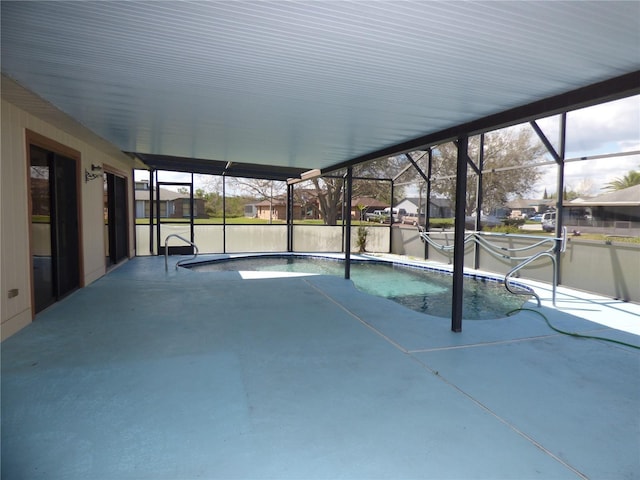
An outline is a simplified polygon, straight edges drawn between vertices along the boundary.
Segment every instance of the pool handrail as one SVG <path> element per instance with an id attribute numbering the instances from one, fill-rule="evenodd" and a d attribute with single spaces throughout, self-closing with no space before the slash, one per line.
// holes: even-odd
<path id="1" fill-rule="evenodd" d="M 506 274 L 504 280 L 504 286 L 509 292 L 515 295 L 533 295 L 536 299 L 538 308 L 541 307 L 541 301 L 539 296 L 535 291 L 520 289 L 521 290 L 514 289 L 510 282 L 511 276 L 517 272 L 517 271 L 541 257 L 546 256 L 551 259 L 553 266 L 552 297 L 552 304 L 556 306 L 557 265 L 556 256 L 552 253 L 547 251 L 543 251 L 536 254 L 523 261 L 517 265 Z"/>
<path id="2" fill-rule="evenodd" d="M 534 291 L 515 290 L 510 283 L 511 276 L 525 266 L 542 257 L 549 257 L 552 261 L 553 272 L 552 287 L 552 304 L 556 305 L 556 290 L 558 279 L 558 263 L 554 252 L 565 253 L 567 240 L 567 228 L 563 227 L 562 236 L 558 238 L 548 237 L 541 239 L 536 235 L 496 233 L 472 231 L 465 233 L 464 244 L 474 242 L 496 258 L 519 261 L 520 262 L 505 275 L 504 280 L 505 287 L 511 294 L 529 294 L 535 297 L 540 308 L 541 302 L 539 297 Z M 491 236 L 538 240 L 537 242 L 523 247 L 513 248 L 497 246 L 488 241 L 485 237 Z M 441 234 L 441 230 L 432 232 L 418 228 L 420 238 L 438 250 L 445 252 L 453 252 L 454 245 L 444 245 L 437 242 L 430 237 L 431 232 Z M 547 249 L 528 256 L 520 256 L 510 255 L 510 253 L 523 252 L 543 245 L 547 243 L 552 243 Z"/>
<path id="3" fill-rule="evenodd" d="M 193 247 L 195 251 L 193 257 L 178 260 L 175 266 L 176 271 L 180 265 L 184 262 L 190 261 L 196 259 L 199 251 L 197 245 L 178 234 L 169 234 L 165 239 L 164 245 L 165 263 L 165 272 L 168 272 L 168 242 L 170 237 L 175 237 L 187 243 Z"/>

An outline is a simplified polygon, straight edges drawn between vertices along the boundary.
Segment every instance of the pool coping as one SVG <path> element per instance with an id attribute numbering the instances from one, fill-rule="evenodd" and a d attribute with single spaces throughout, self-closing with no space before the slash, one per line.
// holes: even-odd
<path id="1" fill-rule="evenodd" d="M 539 296 L 542 307 L 547 307 L 577 316 L 595 323 L 640 336 L 640 305 L 592 293 L 570 288 L 560 285 L 556 286 L 556 300 L 554 305 L 552 284 L 523 278 L 511 281 L 511 285 L 534 292 Z M 350 259 L 361 262 L 374 261 L 437 272 L 449 275 L 453 274 L 453 266 L 451 265 L 394 254 L 366 253 L 364 254 L 352 254 Z M 250 252 L 244 253 L 210 254 L 200 256 L 196 259 L 183 262 L 180 266 L 185 267 L 229 259 L 255 257 L 274 257 L 293 256 L 323 258 L 344 261 L 344 253 L 318 252 Z M 499 283 L 504 283 L 504 275 L 465 267 L 463 273 L 465 277 L 480 280 Z M 289 273 L 288 275 L 244 275 L 244 279 L 273 278 L 280 276 L 315 276 L 320 274 Z M 530 302 L 533 306 L 537 305 L 532 298 L 525 306 Z"/>
<path id="2" fill-rule="evenodd" d="M 395 265 L 440 273 L 448 275 L 452 275 L 453 269 L 446 265 L 433 262 L 416 260 L 409 259 L 405 257 L 374 254 L 352 254 L 350 259 L 360 262 L 369 262 L 390 263 Z M 266 252 L 268 253 L 228 254 L 209 255 L 217 258 L 211 258 L 182 263 L 180 266 L 189 268 L 190 266 L 240 258 L 255 258 L 295 256 L 310 258 L 320 258 L 344 261 L 345 259 L 343 254 L 331 253 L 319 253 L 315 252 L 311 253 L 299 252 Z M 491 272 L 469 269 L 465 268 L 463 273 L 465 277 L 480 280 L 498 283 L 504 283 L 504 276 Z M 521 288 L 528 291 L 534 292 L 535 290 L 519 280 L 511 281 L 511 285 Z M 310 275 L 320 275 L 315 273 L 297 275 L 295 276 Z"/>

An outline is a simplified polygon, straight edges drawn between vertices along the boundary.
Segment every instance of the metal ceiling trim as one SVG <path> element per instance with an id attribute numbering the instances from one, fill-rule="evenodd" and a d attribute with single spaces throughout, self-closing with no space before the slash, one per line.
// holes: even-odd
<path id="1" fill-rule="evenodd" d="M 285 181 L 289 178 L 301 175 L 307 169 L 301 168 L 263 165 L 259 164 L 239 163 L 215 160 L 193 158 L 131 152 L 125 152 L 136 158 L 152 169 L 221 176 L 265 179 L 270 180 Z"/>

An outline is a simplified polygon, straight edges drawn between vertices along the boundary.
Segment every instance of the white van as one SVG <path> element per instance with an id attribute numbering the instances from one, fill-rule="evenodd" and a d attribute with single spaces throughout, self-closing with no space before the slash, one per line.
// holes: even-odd
<path id="1" fill-rule="evenodd" d="M 544 213 L 542 217 L 541 224 L 543 231 L 547 232 L 551 232 L 555 231 L 556 223 L 556 211 L 550 211 L 545 213 Z"/>
<path id="2" fill-rule="evenodd" d="M 393 223 L 397 223 L 402 221 L 403 216 L 407 214 L 406 209 L 402 208 L 400 209 L 396 208 L 390 209 L 392 208 L 388 207 L 384 209 L 384 215 L 389 216 L 390 216 L 392 211 L 393 217 Z"/>

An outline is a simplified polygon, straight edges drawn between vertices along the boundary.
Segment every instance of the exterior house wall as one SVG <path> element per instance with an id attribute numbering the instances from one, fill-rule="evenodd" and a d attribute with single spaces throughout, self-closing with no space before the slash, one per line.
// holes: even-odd
<path id="1" fill-rule="evenodd" d="M 162 218 L 167 217 L 168 203 L 169 205 L 170 201 L 161 201 L 159 204 L 159 216 Z M 144 218 L 149 218 L 150 214 L 150 201 L 144 201 Z M 154 209 L 154 218 L 158 214 Z"/>
<path id="2" fill-rule="evenodd" d="M 438 205 L 434 203 L 430 203 L 429 212 L 430 214 L 430 218 L 450 218 L 454 216 L 454 213 L 451 207 L 449 206 Z"/>
<path id="3" fill-rule="evenodd" d="M 449 218 L 453 216 L 453 212 L 447 200 L 439 198 L 432 198 L 429 203 L 429 216 L 432 218 Z M 412 198 L 405 198 L 394 207 L 399 209 L 403 208 L 410 214 L 417 214 L 419 211 L 424 213 L 426 199 Z"/>
<path id="4" fill-rule="evenodd" d="M 272 204 L 273 212 L 270 217 L 270 206 L 268 202 L 255 205 L 256 211 L 256 217 L 261 219 L 268 220 L 270 219 L 275 220 L 285 221 L 287 216 L 286 211 L 286 205 L 282 204 Z M 304 207 L 300 205 L 293 205 L 293 220 L 300 220 L 305 218 L 305 214 Z"/>
<path id="5" fill-rule="evenodd" d="M 377 210 L 383 210 L 389 206 L 389 204 L 379 201 L 377 199 L 369 197 L 354 197 L 352 200 L 352 219 L 362 220 L 366 220 L 366 215 L 372 213 Z M 317 209 L 318 216 L 315 218 L 321 218 L 319 211 L 319 205 Z"/>
<path id="6" fill-rule="evenodd" d="M 405 199 L 394 206 L 399 209 L 405 209 L 407 213 L 412 214 L 417 214 L 418 212 L 418 205 L 407 199 Z"/>
<path id="7" fill-rule="evenodd" d="M 257 205 L 258 218 L 268 220 L 271 218 L 273 220 L 286 220 L 286 206 L 282 205 L 274 204 L 272 207 L 272 212 L 270 215 L 270 205 Z"/>
<path id="8" fill-rule="evenodd" d="M 160 217 L 167 218 L 167 209 L 169 209 L 169 217 L 174 218 L 189 218 L 189 210 L 190 198 L 176 198 L 172 200 L 160 200 Z M 137 218 L 149 218 L 150 212 L 150 201 L 147 199 L 142 199 L 138 196 L 135 213 Z M 204 200 L 200 198 L 194 198 L 195 210 L 194 218 L 209 218 L 206 213 Z M 157 214 L 154 210 L 154 216 Z M 147 197 L 149 192 L 146 191 Z"/>
<path id="9" fill-rule="evenodd" d="M 592 208 L 594 222 L 604 225 L 610 224 L 614 226 L 616 222 L 628 222 L 630 228 L 636 228 L 640 227 L 640 206 L 597 206 Z"/>
<path id="10" fill-rule="evenodd" d="M 106 273 L 102 174 L 96 179 L 85 182 L 84 175 L 85 170 L 91 171 L 91 164 L 101 165 L 127 174 L 129 205 L 134 205 L 131 186 L 133 161 L 113 147 L 109 151 L 108 144 L 76 124 L 74 134 L 67 128 L 72 122 L 68 118 L 55 125 L 9 101 L 5 94 L 5 83 L 3 79 L 3 96 L 1 104 L 2 127 L 1 132 L 1 216 L 0 267 L 1 273 L 0 292 L 3 296 L 1 303 L 1 338 L 6 338 L 30 323 L 33 317 L 31 288 L 30 237 L 30 223 L 26 137 L 27 130 L 80 153 L 80 189 L 78 193 L 81 209 L 79 221 L 81 226 L 80 286 L 88 285 Z M 21 90 L 19 95 L 10 98 L 24 99 L 31 111 L 42 111 L 51 118 L 63 118 L 62 114 L 29 93 Z M 133 219 L 129 217 L 129 257 L 134 255 L 134 230 Z M 18 295 L 8 299 L 6 292 L 11 289 L 18 289 Z M 83 140 L 76 133 L 80 131 L 85 131 Z"/>
<path id="11" fill-rule="evenodd" d="M 178 218 L 190 218 L 190 198 L 178 198 L 174 200 L 175 207 L 175 211 L 173 217 Z M 204 200 L 200 198 L 194 198 L 194 218 L 208 218 L 205 212 Z"/>
<path id="12" fill-rule="evenodd" d="M 246 204 L 244 208 L 244 216 L 250 218 L 256 218 L 257 216 L 257 208 L 255 204 Z"/>
<path id="13" fill-rule="evenodd" d="M 300 216 L 299 218 L 294 215 L 294 219 L 321 219 L 322 217 L 319 206 L 315 203 L 311 204 L 312 203 L 300 206 Z M 294 210 L 295 212 L 295 207 Z"/>

